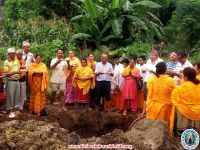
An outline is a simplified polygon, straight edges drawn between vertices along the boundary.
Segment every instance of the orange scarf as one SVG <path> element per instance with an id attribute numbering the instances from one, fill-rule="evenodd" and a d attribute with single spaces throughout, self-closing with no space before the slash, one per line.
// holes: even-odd
<path id="1" fill-rule="evenodd" d="M 173 133 L 174 121 L 175 113 L 175 109 L 176 109 L 183 115 L 187 118 L 194 121 L 199 120 L 200 120 L 200 85 L 196 85 L 189 81 L 186 81 L 178 87 L 173 90 L 171 98 L 173 104 L 173 108 L 171 113 L 170 124 L 170 132 Z"/>
<path id="2" fill-rule="evenodd" d="M 75 71 L 77 67 L 81 65 L 80 60 L 76 57 L 72 57 L 74 58 L 67 57 L 65 60 L 69 61 L 69 65 L 71 65 L 67 67 L 71 67 L 71 69 L 67 69 L 66 72 L 66 79 L 69 79 L 67 78 L 71 75 L 69 74 L 74 74 Z"/>
<path id="3" fill-rule="evenodd" d="M 33 79 L 33 74 L 36 73 L 42 73 L 43 75 L 42 80 L 41 91 L 43 92 L 47 89 L 48 85 L 48 73 L 46 65 L 43 63 L 35 64 L 37 63 L 31 63 L 29 70 L 28 77 L 29 84 L 32 85 L 32 82 L 34 82 Z"/>
<path id="4" fill-rule="evenodd" d="M 129 74 L 131 70 L 132 75 L 135 75 L 137 72 L 138 71 L 136 67 L 134 66 L 135 67 L 131 69 L 129 65 L 128 67 L 125 68 L 122 74 L 123 75 L 129 75 Z M 124 79 L 128 80 L 132 77 L 129 77 L 131 76 L 127 77 Z"/>

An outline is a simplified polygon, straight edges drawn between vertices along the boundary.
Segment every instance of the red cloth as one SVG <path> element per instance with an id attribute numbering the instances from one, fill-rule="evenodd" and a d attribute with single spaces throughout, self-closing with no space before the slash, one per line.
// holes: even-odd
<path id="1" fill-rule="evenodd" d="M 74 90 L 75 94 L 75 102 L 82 103 L 89 103 L 89 95 L 87 94 L 83 95 L 83 89 L 79 89 L 77 86 Z"/>
<path id="2" fill-rule="evenodd" d="M 120 110 L 126 110 L 130 108 L 133 112 L 137 111 L 137 89 L 136 80 L 133 78 L 132 78 L 128 80 L 125 80 L 124 87 L 123 86 L 121 101 L 119 105 L 120 105 Z"/>

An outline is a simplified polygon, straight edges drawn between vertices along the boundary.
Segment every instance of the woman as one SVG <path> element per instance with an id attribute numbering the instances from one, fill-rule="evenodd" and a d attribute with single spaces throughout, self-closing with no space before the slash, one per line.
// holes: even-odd
<path id="1" fill-rule="evenodd" d="M 3 71 L 0 67 L 0 101 L 5 99 L 4 89 L 3 76 Z"/>
<path id="2" fill-rule="evenodd" d="M 42 56 L 40 55 L 36 55 L 35 58 L 35 63 L 31 63 L 28 74 L 28 80 L 30 88 L 30 113 L 34 113 L 35 114 L 38 116 L 40 116 L 43 111 L 45 111 L 45 107 L 46 99 L 45 94 L 47 90 L 48 84 L 48 73 L 46 65 L 43 63 L 42 62 Z"/>
<path id="3" fill-rule="evenodd" d="M 200 62 L 198 62 L 195 66 L 195 70 L 197 75 L 196 77 L 199 81 L 200 79 Z"/>
<path id="4" fill-rule="evenodd" d="M 172 78 L 167 75 L 166 76 L 167 67 L 165 62 L 161 62 L 156 65 L 156 75 L 151 78 L 147 83 L 147 87 L 148 91 L 146 109 L 146 118 L 148 118 L 154 120 L 163 120 L 167 122 L 169 126 L 170 119 L 170 115 L 172 107 L 171 98 L 171 94 L 174 88 L 175 88 L 175 84 L 173 78 Z"/>
<path id="5" fill-rule="evenodd" d="M 140 73 L 140 72 L 136 67 L 136 59 L 131 59 L 129 63 L 129 66 L 125 68 L 122 74 L 122 76 L 125 80 L 125 82 L 122 91 L 122 102 L 120 102 L 120 110 L 123 111 L 123 115 L 127 116 L 127 109 L 128 111 L 129 107 L 134 114 L 137 110 L 137 89 L 136 78 L 141 78 Z"/>
<path id="6" fill-rule="evenodd" d="M 92 90 L 91 88 L 89 93 L 90 97 L 89 100 L 90 98 L 90 100 L 89 104 L 90 102 L 89 106 L 90 104 L 89 110 L 93 110 L 94 106 L 95 108 L 95 103 L 96 91 L 95 86 Z M 87 58 L 87 66 L 89 66 L 93 71 L 94 73 L 96 64 L 97 63 L 94 58 L 93 54 L 89 54 Z"/>
<path id="7" fill-rule="evenodd" d="M 73 51 L 69 51 L 69 54 L 67 58 L 66 59 L 68 63 L 68 70 L 66 72 L 66 78 L 67 82 L 66 83 L 65 98 L 65 103 L 69 104 L 73 104 L 74 102 L 74 89 L 72 85 L 73 76 L 75 71 L 78 66 L 80 66 L 80 62 L 78 58 L 74 56 L 76 55 L 74 53 Z M 66 110 L 66 108 L 63 109 Z"/>
<path id="8" fill-rule="evenodd" d="M 94 72 L 93 71 L 90 67 L 87 66 L 87 62 L 86 59 L 82 59 L 81 62 L 81 66 L 78 67 L 75 72 L 73 78 L 73 85 L 75 93 L 75 101 L 78 105 L 79 106 L 83 104 L 88 104 L 89 102 L 89 96 L 88 94 L 90 89 L 93 88 L 94 88 L 95 84 Z"/>
<path id="9" fill-rule="evenodd" d="M 195 130 L 199 131 L 200 127 L 200 82 L 196 77 L 196 73 L 194 69 L 189 67 L 188 67 L 183 70 L 183 78 L 185 82 L 173 90 L 171 98 L 173 104 L 173 108 L 171 113 L 170 124 L 170 131 L 173 135 L 173 132 L 177 135 L 186 129 L 191 128 L 195 129 Z"/>
<path id="10" fill-rule="evenodd" d="M 93 54 L 89 54 L 88 57 L 87 62 L 87 66 L 91 67 L 93 71 L 94 69 L 95 71 L 96 61 L 94 59 L 94 58 Z"/>

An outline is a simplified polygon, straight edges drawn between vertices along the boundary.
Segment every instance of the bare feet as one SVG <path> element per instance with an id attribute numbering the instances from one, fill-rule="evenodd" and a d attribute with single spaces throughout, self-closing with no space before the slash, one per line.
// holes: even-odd
<path id="1" fill-rule="evenodd" d="M 126 116 L 127 114 L 127 110 L 124 110 L 123 112 L 123 116 Z"/>
<path id="2" fill-rule="evenodd" d="M 63 111 L 67 111 L 68 110 L 65 106 L 61 107 L 63 108 Z"/>

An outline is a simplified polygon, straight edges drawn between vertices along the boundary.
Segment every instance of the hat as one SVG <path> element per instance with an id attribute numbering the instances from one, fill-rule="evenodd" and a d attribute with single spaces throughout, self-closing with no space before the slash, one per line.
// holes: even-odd
<path id="1" fill-rule="evenodd" d="M 23 47 L 26 46 L 30 46 L 30 44 L 28 40 L 27 41 L 23 41 L 23 45 L 22 43 Z"/>
<path id="2" fill-rule="evenodd" d="M 16 53 L 14 48 L 8 48 L 7 50 L 8 54 L 11 53 Z"/>

